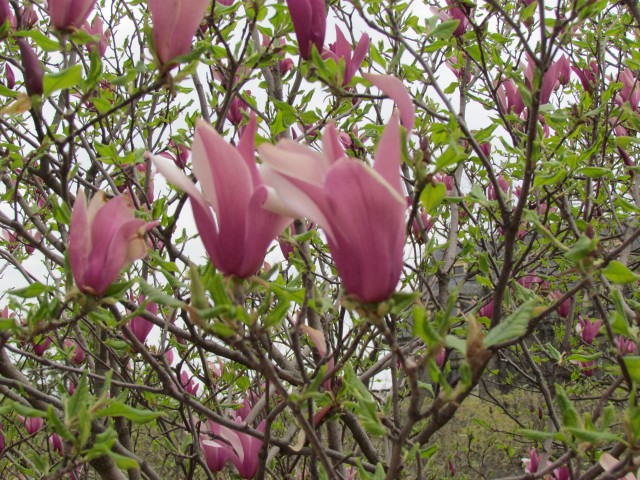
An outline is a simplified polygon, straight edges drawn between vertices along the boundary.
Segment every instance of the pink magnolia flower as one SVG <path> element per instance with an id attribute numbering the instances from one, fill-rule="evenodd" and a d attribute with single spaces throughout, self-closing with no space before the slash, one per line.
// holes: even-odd
<path id="1" fill-rule="evenodd" d="M 636 349 L 636 343 L 629 339 L 627 339 L 622 336 L 617 336 L 617 345 L 619 350 L 623 356 L 626 355 L 635 353 Z"/>
<path id="2" fill-rule="evenodd" d="M 443 368 L 445 361 L 446 357 L 446 353 L 445 348 L 441 347 L 438 351 L 435 358 L 437 366 L 441 369 Z"/>
<path id="3" fill-rule="evenodd" d="M 97 45 L 97 50 L 100 58 L 104 57 L 111 35 L 111 30 L 104 31 L 102 19 L 98 16 L 96 14 L 90 26 L 88 22 L 84 23 L 83 29 L 88 33 L 99 38 L 99 40 L 95 43 L 87 44 L 87 49 L 91 52 Z"/>
<path id="4" fill-rule="evenodd" d="M 562 318 L 566 318 L 569 314 L 571 302 L 571 298 L 567 298 L 558 308 L 557 311 L 558 315 Z M 563 297 L 562 293 L 558 291 L 549 293 L 549 297 L 552 302 L 556 301 Z"/>
<path id="5" fill-rule="evenodd" d="M 73 207 L 69 237 L 69 255 L 72 272 L 77 285 L 82 292 L 101 296 L 111 283 L 116 280 L 121 270 L 146 255 L 147 249 L 144 234 L 159 223 L 157 222 L 146 223 L 141 219 L 135 218 L 130 198 L 126 196 L 119 196 L 108 201 L 104 193 L 100 191 L 95 194 L 88 206 L 84 193 L 81 189 Z"/>
<path id="6" fill-rule="evenodd" d="M 46 338 L 41 338 L 37 343 L 35 340 L 32 342 L 34 353 L 39 356 L 42 356 L 46 351 L 51 344 L 53 340 L 49 337 L 44 337 Z"/>
<path id="7" fill-rule="evenodd" d="M 244 479 L 250 479 L 254 478 L 257 472 L 259 464 L 258 454 L 262 445 L 262 440 L 252 436 L 243 432 L 235 431 L 209 420 L 209 429 L 217 440 L 201 440 L 201 444 L 205 453 L 209 467 L 212 471 L 218 471 L 222 469 L 227 461 L 231 460 L 240 475 Z M 266 423 L 264 419 L 255 430 L 263 433 Z M 235 421 L 240 424 L 244 421 L 236 417 Z M 217 468 L 212 469 L 210 464 Z"/>
<path id="8" fill-rule="evenodd" d="M 425 233 L 429 233 L 435 224 L 435 220 L 426 213 L 422 213 L 420 216 L 420 221 Z M 418 243 L 423 243 L 425 239 L 422 236 L 420 226 L 418 223 L 418 219 L 414 218 L 412 225 L 412 231 L 415 238 Z"/>
<path id="9" fill-rule="evenodd" d="M 345 67 L 343 81 L 343 86 L 349 84 L 362 64 L 368 52 L 370 41 L 369 36 L 364 32 L 354 50 L 338 26 L 336 24 L 336 42 L 329 45 L 329 49 L 325 49 L 322 55 L 324 59 L 331 58 L 338 64 L 341 58 L 345 61 Z"/>
<path id="10" fill-rule="evenodd" d="M 595 61 L 591 61 L 588 68 L 581 68 L 574 64 L 571 68 L 578 77 L 582 85 L 583 89 L 587 92 L 592 93 L 595 88 L 597 84 L 598 72 L 599 72 L 598 65 Z"/>
<path id="11" fill-rule="evenodd" d="M 54 433 L 53 434 L 49 436 L 48 440 L 51 446 L 52 450 L 56 452 L 60 455 L 63 455 L 63 445 L 62 440 L 58 434 Z"/>
<path id="12" fill-rule="evenodd" d="M 490 301 L 483 306 L 478 310 L 478 315 L 481 317 L 485 317 L 490 318 L 493 316 L 494 306 L 494 301 L 492 298 Z"/>
<path id="13" fill-rule="evenodd" d="M 565 466 L 554 469 L 551 475 L 554 480 L 570 480 L 570 470 L 566 466 Z"/>
<path id="14" fill-rule="evenodd" d="M 42 66 L 38 57 L 25 38 L 18 38 L 17 41 L 20 51 L 21 57 L 21 61 L 24 71 L 24 81 L 25 87 L 29 96 L 38 95 L 42 95 L 43 91 L 43 86 L 44 72 Z"/>
<path id="15" fill-rule="evenodd" d="M 32 5 L 29 5 L 25 7 L 20 7 L 19 11 L 20 21 L 20 29 L 29 29 L 36 25 L 39 19 L 35 10 Z"/>
<path id="16" fill-rule="evenodd" d="M 176 57 L 187 54 L 190 50 L 193 37 L 204 17 L 207 7 L 212 3 L 208 0 L 148 0 L 153 27 L 153 43 L 156 54 L 161 64 L 171 68 L 176 65 L 171 63 Z"/>
<path id="17" fill-rule="evenodd" d="M 14 28 L 16 27 L 16 19 L 12 9 L 8 1 L 9 0 L 0 0 L 0 26 L 4 25 L 8 20 L 11 27 Z"/>
<path id="18" fill-rule="evenodd" d="M 253 113 L 236 148 L 230 145 L 209 125 L 202 121 L 198 121 L 192 152 L 193 171 L 201 184 L 202 193 L 196 189 L 190 179 L 174 166 L 156 157 L 151 157 L 158 169 L 168 180 L 189 195 L 197 228 L 207 251 L 214 265 L 225 275 L 234 275 L 243 278 L 253 275 L 260 268 L 269 245 L 291 220 L 283 216 L 265 210 L 263 206 L 268 196 L 268 191 L 263 182 L 254 157 L 254 144 L 257 125 Z"/>
<path id="19" fill-rule="evenodd" d="M 5 72 L 6 84 L 7 88 L 12 89 L 15 87 L 16 79 L 15 80 L 15 75 L 12 68 L 10 67 L 9 63 L 5 63 Z"/>
<path id="20" fill-rule="evenodd" d="M 623 83 L 623 87 L 616 96 L 615 101 L 620 106 L 626 102 L 628 102 L 632 110 L 637 110 L 640 102 L 640 88 L 638 84 L 638 80 L 633 72 L 628 67 L 620 74 L 619 81 Z"/>
<path id="21" fill-rule="evenodd" d="M 170 349 L 166 350 L 164 355 L 167 362 L 170 366 L 173 364 L 174 356 L 173 349 Z"/>
<path id="22" fill-rule="evenodd" d="M 531 289 L 534 283 L 535 284 L 540 284 L 544 281 L 541 278 L 536 276 L 535 273 L 528 273 L 528 274 L 524 276 L 519 278 L 517 281 L 520 285 L 527 289 Z"/>
<path id="23" fill-rule="evenodd" d="M 173 161 L 177 167 L 181 169 L 185 169 L 187 165 L 188 158 L 190 153 L 187 147 L 181 144 L 177 145 L 173 139 L 171 139 L 168 145 L 168 149 L 158 154 Z"/>
<path id="24" fill-rule="evenodd" d="M 568 59 L 565 54 L 561 54 L 563 55 L 556 61 L 556 66 L 558 73 L 558 80 L 559 84 L 563 86 L 567 86 L 570 81 L 571 65 Z"/>
<path id="25" fill-rule="evenodd" d="M 23 424 L 26 430 L 29 435 L 33 435 L 41 429 L 42 429 L 44 423 L 42 418 L 34 417 L 28 417 L 26 418 L 22 416 L 18 415 L 17 417 Z"/>
<path id="26" fill-rule="evenodd" d="M 64 339 L 64 345 L 65 349 L 71 354 L 71 361 L 75 364 L 80 364 L 84 361 L 86 356 L 85 352 L 77 342 L 73 340 L 69 339 Z"/>
<path id="27" fill-rule="evenodd" d="M 595 338 L 598 334 L 601 324 L 601 320 L 599 319 L 593 321 L 580 315 L 578 323 L 576 329 L 585 343 L 592 345 Z"/>
<path id="28" fill-rule="evenodd" d="M 182 370 L 180 376 L 180 383 L 186 392 L 195 397 L 199 388 L 199 384 L 195 382 L 194 377 L 189 375 L 187 371 Z"/>
<path id="29" fill-rule="evenodd" d="M 307 334 L 321 357 L 327 357 L 328 353 L 326 338 L 323 332 L 308 326 L 309 325 L 301 324 L 300 329 Z M 331 379 L 327 379 L 323 385 L 326 391 L 331 391 Z M 332 370 L 335 364 L 332 356 L 327 363 L 328 370 Z"/>
<path id="30" fill-rule="evenodd" d="M 524 103 L 521 95 L 515 83 L 511 79 L 507 79 L 500 84 L 497 88 L 496 91 L 498 99 L 498 104 L 502 112 L 505 114 L 513 113 L 518 116 L 524 111 Z"/>
<path id="31" fill-rule="evenodd" d="M 80 28 L 84 23 L 93 9 L 97 0 L 48 0 L 47 10 L 50 16 L 51 22 L 54 27 L 59 30 L 69 30 L 73 28 Z"/>
<path id="32" fill-rule="evenodd" d="M 469 16 L 472 10 L 470 10 L 461 3 L 460 3 L 455 0 L 446 0 L 448 7 L 444 9 L 438 9 L 432 8 L 432 11 L 437 14 L 442 21 L 458 20 L 458 25 L 456 29 L 453 33 L 453 36 L 457 38 L 465 34 L 471 25 L 470 23 Z"/>
<path id="33" fill-rule="evenodd" d="M 552 91 L 558 87 L 561 72 L 564 72 L 569 75 L 565 70 L 569 68 L 568 61 L 565 69 L 565 63 L 561 61 L 557 61 L 552 63 L 543 75 L 540 87 L 540 104 L 543 105 L 549 103 Z M 537 68 L 534 60 L 530 57 L 527 66 L 524 71 L 525 82 L 530 90 L 533 90 L 534 74 L 536 68 Z"/>
<path id="34" fill-rule="evenodd" d="M 541 455 L 537 455 L 535 448 L 529 448 L 529 458 L 522 459 L 523 463 L 525 466 L 525 473 L 536 473 L 540 465 Z"/>
<path id="35" fill-rule="evenodd" d="M 226 118 L 230 121 L 232 125 L 237 126 L 241 124 L 244 119 L 243 111 L 248 112 L 250 108 L 241 96 L 237 95 L 231 101 L 227 114 Z M 252 93 L 249 91 L 245 92 L 249 95 Z"/>
<path id="36" fill-rule="evenodd" d="M 506 195 L 507 195 L 511 186 L 511 182 L 505 178 L 503 174 L 499 174 L 497 181 L 501 191 Z M 493 184 L 494 183 L 490 183 L 487 190 L 487 198 L 490 200 L 497 200 L 497 195 L 496 190 Z"/>
<path id="37" fill-rule="evenodd" d="M 603 453 L 600 458 L 599 462 L 605 472 L 609 473 L 624 467 L 625 463 L 624 461 L 620 461 L 608 453 Z M 621 477 L 616 477 L 620 480 L 636 480 L 640 479 L 640 469 L 638 469 L 635 474 L 632 472 L 630 472 Z"/>
<path id="38" fill-rule="evenodd" d="M 153 323 L 141 316 L 137 316 L 129 321 L 129 327 L 140 343 L 144 343 L 146 339 L 153 327 Z M 149 302 L 145 309 L 153 315 L 158 315 L 158 305 L 154 302 Z M 141 304 L 145 298 L 143 294 L 138 297 L 138 303 Z"/>
<path id="39" fill-rule="evenodd" d="M 402 146 L 397 114 L 394 114 L 381 137 L 377 150 L 375 166 L 371 168 L 357 160 L 347 157 L 341 148 L 335 126 L 331 123 L 324 132 L 322 154 L 292 141 L 283 140 L 276 146 L 264 144 L 259 149 L 265 164 L 265 179 L 278 193 L 279 199 L 289 211 L 321 225 L 326 233 L 329 247 L 346 291 L 365 302 L 378 302 L 386 299 L 394 290 L 401 273 L 405 235 L 404 221 L 406 206 L 399 173 Z M 400 82 L 401 92 L 392 91 L 393 97 L 406 95 L 404 102 L 411 104 L 408 94 Z M 370 81 L 378 83 L 379 77 L 367 76 Z M 388 88 L 388 82 L 384 81 L 383 89 Z"/>
<path id="40" fill-rule="evenodd" d="M 311 49 L 314 44 L 319 52 L 322 52 L 326 31 L 327 12 L 324 0 L 286 0 L 294 27 L 295 32 L 298 42 L 300 55 L 303 59 L 307 60 L 311 58 Z"/>

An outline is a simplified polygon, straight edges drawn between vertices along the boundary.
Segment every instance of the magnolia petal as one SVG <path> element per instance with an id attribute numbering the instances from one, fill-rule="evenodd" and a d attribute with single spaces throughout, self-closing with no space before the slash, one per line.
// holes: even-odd
<path id="1" fill-rule="evenodd" d="M 325 188 L 335 241 L 330 240 L 329 245 L 339 273 L 346 290 L 367 302 L 376 302 L 386 299 L 393 291 L 399 279 L 402 268 L 403 250 L 405 235 L 404 214 L 406 207 L 405 203 L 376 172 L 353 159 L 345 159 L 338 162 L 328 175 Z"/>
<path id="2" fill-rule="evenodd" d="M 342 148 L 335 125 L 335 124 L 329 122 L 323 133 L 322 140 L 322 144 L 324 156 L 332 164 L 341 158 L 345 156 L 344 150 Z"/>
<path id="3" fill-rule="evenodd" d="M 327 355 L 327 348 L 325 336 L 323 332 L 319 330 L 313 328 L 305 324 L 301 324 L 299 328 L 309 336 L 309 337 L 321 356 L 324 357 Z"/>
<path id="4" fill-rule="evenodd" d="M 212 203 L 216 212 L 219 236 L 218 243 L 220 254 L 226 256 L 233 255 L 236 259 L 229 259 L 228 268 L 233 268 L 232 265 L 240 265 L 238 258 L 242 256 L 241 250 L 246 234 L 246 226 L 245 217 L 253 191 L 251 175 L 246 163 L 237 149 L 229 144 L 206 122 L 200 121 L 197 126 L 193 147 L 192 161 L 194 173 L 201 183 L 204 197 Z"/>
<path id="5" fill-rule="evenodd" d="M 256 163 L 255 154 L 255 136 L 257 132 L 257 122 L 255 113 L 252 111 L 250 114 L 250 119 L 248 123 L 244 128 L 238 144 L 237 149 L 244 159 L 250 172 L 254 189 L 258 188 L 262 183 Z"/>
<path id="6" fill-rule="evenodd" d="M 397 114 L 394 114 L 385 129 L 379 141 L 376 152 L 374 170 L 380 174 L 392 187 L 399 195 L 402 195 L 402 185 L 400 175 L 401 158 L 403 146 L 401 144 L 401 134 L 399 126 Z"/>
<path id="7" fill-rule="evenodd" d="M 262 144 L 258 148 L 262 160 L 276 171 L 289 177 L 294 178 L 310 183 L 314 183 L 319 185 L 323 183 L 329 166 L 325 158 L 312 150 L 310 148 L 288 140 L 282 140 L 275 146 L 268 144 Z"/>
<path id="8" fill-rule="evenodd" d="M 69 256 L 71 268 L 76 282 L 82 291 L 85 283 L 85 276 L 91 250 L 91 229 L 88 217 L 86 199 L 83 190 L 79 190 L 73 207 L 70 225 L 69 240 Z"/>
<path id="9" fill-rule="evenodd" d="M 409 133 L 412 131 L 415 123 L 415 112 L 412 99 L 402 81 L 394 76 L 373 74 L 366 73 L 362 75 L 375 86 L 381 90 L 396 103 L 400 111 L 402 123 Z"/>
<path id="10" fill-rule="evenodd" d="M 349 66 L 349 70 L 348 74 L 350 79 L 354 76 L 362 64 L 367 55 L 369 51 L 370 42 L 370 38 L 367 33 L 363 33 L 355 49 Z"/>
<path id="11" fill-rule="evenodd" d="M 278 197 L 288 210 L 295 213 L 294 217 L 302 218 L 305 217 L 314 222 L 322 226 L 329 237 L 333 237 L 333 230 L 326 214 L 329 210 L 325 194 L 322 187 L 317 185 L 305 183 L 280 173 L 267 166 L 268 167 L 262 169 L 262 177 L 266 185 L 267 185 L 277 192 Z"/>

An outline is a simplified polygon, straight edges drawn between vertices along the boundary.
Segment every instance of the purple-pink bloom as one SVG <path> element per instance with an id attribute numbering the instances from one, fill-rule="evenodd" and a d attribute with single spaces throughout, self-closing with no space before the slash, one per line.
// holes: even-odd
<path id="1" fill-rule="evenodd" d="M 24 69 L 24 79 L 25 87 L 29 96 L 38 95 L 42 95 L 43 91 L 43 86 L 44 72 L 39 59 L 35 52 L 25 38 L 18 38 L 17 41 L 20 51 L 21 57 L 21 62 Z"/>
<path id="2" fill-rule="evenodd" d="M 130 198 L 126 196 L 119 196 L 108 201 L 104 193 L 100 191 L 96 193 L 88 205 L 83 191 L 80 190 L 73 207 L 69 237 L 69 255 L 72 272 L 77 285 L 82 292 L 101 296 L 111 283 L 116 280 L 121 270 L 146 255 L 147 247 L 144 236 L 147 231 L 156 226 L 158 222 L 145 223 L 142 219 L 135 218 Z"/>
<path id="3" fill-rule="evenodd" d="M 571 65 L 568 59 L 565 54 L 561 54 L 563 55 L 556 61 L 556 66 L 558 73 L 558 83 L 564 86 L 569 85 L 571 69 Z"/>
<path id="4" fill-rule="evenodd" d="M 628 101 L 632 110 L 637 110 L 640 100 L 640 89 L 638 84 L 638 80 L 632 71 L 627 67 L 620 75 L 619 80 L 624 85 L 620 91 L 616 96 L 616 103 L 621 106 L 623 104 Z"/>
<path id="5" fill-rule="evenodd" d="M 237 126 L 241 124 L 244 119 L 243 111 L 247 112 L 250 110 L 248 105 L 240 95 L 236 95 L 231 101 L 227 114 L 226 118 L 230 121 L 232 125 Z M 251 91 L 246 91 L 247 95 L 251 95 Z"/>
<path id="6" fill-rule="evenodd" d="M 144 343 L 146 339 L 153 327 L 153 323 L 141 316 L 137 316 L 129 321 L 129 327 L 140 343 Z M 154 315 L 158 315 L 158 305 L 154 302 L 149 302 L 146 306 L 145 310 Z M 141 305 L 145 298 L 143 294 L 138 299 L 138 301 Z"/>
<path id="7" fill-rule="evenodd" d="M 497 179 L 497 182 L 501 190 L 506 196 L 511 186 L 511 182 L 505 178 L 503 174 L 500 174 Z M 487 198 L 490 200 L 497 200 L 497 195 L 496 190 L 493 183 L 490 183 L 487 190 Z"/>
<path id="8" fill-rule="evenodd" d="M 181 144 L 176 144 L 172 138 L 168 145 L 168 149 L 158 155 L 169 159 L 173 161 L 178 168 L 182 169 L 186 168 L 188 159 L 190 153 L 187 147 Z"/>
<path id="9" fill-rule="evenodd" d="M 257 129 L 255 115 L 252 114 L 236 148 L 230 145 L 208 124 L 203 121 L 198 121 L 192 152 L 193 170 L 201 185 L 202 193 L 196 189 L 191 180 L 173 165 L 156 157 L 151 157 L 157 168 L 169 181 L 189 195 L 197 228 L 207 251 L 214 265 L 224 274 L 245 278 L 256 273 L 261 266 L 268 247 L 278 234 L 292 221 L 288 218 L 263 209 L 269 195 L 256 164 L 254 153 L 255 134 Z"/>
<path id="10" fill-rule="evenodd" d="M 531 289 L 532 285 L 534 284 L 538 284 L 542 283 L 542 279 L 541 278 L 536 276 L 535 273 L 529 273 L 524 276 L 519 278 L 516 282 L 527 289 Z"/>
<path id="11" fill-rule="evenodd" d="M 63 445 L 61 437 L 58 434 L 54 433 L 53 434 L 49 436 L 48 440 L 51 446 L 52 450 L 56 452 L 60 455 L 63 455 Z"/>
<path id="12" fill-rule="evenodd" d="M 578 324 L 576 328 L 582 339 L 586 344 L 592 345 L 594 340 L 598 333 L 601 325 L 601 320 L 599 319 L 592 321 L 591 319 L 585 318 L 580 314 Z"/>
<path id="13" fill-rule="evenodd" d="M 516 85 L 511 79 L 507 79 L 498 86 L 496 90 L 498 100 L 498 104 L 502 112 L 505 114 L 513 113 L 518 116 L 524 111 L 524 103 L 521 95 Z"/>
<path id="14" fill-rule="evenodd" d="M 5 63 L 5 72 L 6 84 L 7 88 L 12 89 L 15 87 L 15 75 L 12 68 L 10 67 L 9 63 Z"/>
<path id="15" fill-rule="evenodd" d="M 0 26 L 2 26 L 8 21 L 10 22 L 10 26 L 14 28 L 16 27 L 16 19 L 12 9 L 9 4 L 8 0 L 0 0 Z"/>
<path id="16" fill-rule="evenodd" d="M 199 383 L 195 382 L 194 377 L 189 375 L 187 371 L 182 370 L 180 376 L 180 383 L 186 392 L 195 397 L 199 388 Z"/>
<path id="17" fill-rule="evenodd" d="M 529 448 L 529 458 L 524 459 L 522 460 L 525 466 L 525 473 L 536 473 L 540 465 L 541 455 L 538 455 L 534 448 Z"/>
<path id="18" fill-rule="evenodd" d="M 319 53 L 322 52 L 326 31 L 327 12 L 324 0 L 286 0 L 294 27 L 295 33 L 298 41 L 300 56 L 307 61 L 311 56 L 312 46 L 315 45 Z"/>
<path id="19" fill-rule="evenodd" d="M 69 30 L 73 28 L 80 28 L 84 23 L 93 9 L 97 0 L 48 0 L 47 10 L 50 16 L 51 22 L 54 27 L 59 30 Z"/>
<path id="20" fill-rule="evenodd" d="M 207 0 L 148 0 L 153 27 L 153 41 L 156 54 L 162 66 L 176 66 L 170 62 L 177 57 L 186 54 L 190 51 L 192 40 L 204 17 L 206 11 L 211 2 Z"/>
<path id="21" fill-rule="evenodd" d="M 65 339 L 63 343 L 64 347 L 69 353 L 71 355 L 71 359 L 72 363 L 76 364 L 80 364 L 84 361 L 86 356 L 85 352 L 77 342 L 71 339 Z"/>
<path id="22" fill-rule="evenodd" d="M 99 38 L 98 42 L 87 44 L 87 49 L 91 52 L 97 45 L 97 50 L 100 58 L 104 57 L 111 35 L 111 29 L 104 32 L 104 28 L 102 20 L 97 14 L 92 21 L 91 25 L 87 22 L 84 23 L 84 30 L 88 33 Z"/>
<path id="23" fill-rule="evenodd" d="M 34 353 L 39 356 L 42 356 L 46 351 L 51 344 L 53 340 L 49 337 L 44 337 L 46 338 L 41 338 L 37 343 L 35 340 L 32 342 Z"/>
<path id="24" fill-rule="evenodd" d="M 636 349 L 636 343 L 633 341 L 622 336 L 617 336 L 617 342 L 618 348 L 622 355 L 626 355 L 635 353 Z"/>
<path id="25" fill-rule="evenodd" d="M 28 434 L 32 435 L 39 431 L 43 426 L 43 419 L 38 417 L 25 417 L 18 415 L 18 419 L 22 422 Z"/>
<path id="26" fill-rule="evenodd" d="M 257 472 L 259 464 L 259 452 L 262 446 L 262 440 L 242 432 L 236 431 L 218 424 L 210 420 L 208 422 L 210 431 L 216 440 L 201 440 L 201 444 L 205 452 L 205 456 L 209 467 L 212 471 L 220 471 L 229 459 L 234 464 L 240 475 L 243 479 L 249 479 L 254 478 Z M 264 419 L 255 430 L 263 433 L 266 423 Z M 240 424 L 244 422 L 241 419 L 236 417 L 235 421 Z"/>
<path id="27" fill-rule="evenodd" d="M 375 165 L 372 169 L 358 160 L 348 157 L 341 148 L 335 127 L 332 123 L 324 130 L 322 154 L 292 141 L 283 140 L 276 146 L 264 144 L 259 149 L 265 164 L 265 179 L 278 193 L 283 209 L 321 225 L 326 233 L 329 247 L 346 291 L 365 302 L 380 302 L 393 293 L 402 271 L 405 234 L 404 223 L 406 204 L 399 173 L 402 148 L 397 114 L 394 114 L 381 137 L 377 148 Z M 407 92 L 402 88 L 407 98 L 396 102 L 412 105 Z M 394 97 L 402 97 L 398 92 L 393 92 Z"/>
<path id="28" fill-rule="evenodd" d="M 556 469 L 552 472 L 552 478 L 555 480 L 570 480 L 570 472 L 568 468 L 569 467 L 564 466 Z"/>
<path id="29" fill-rule="evenodd" d="M 597 83 L 597 77 L 599 70 L 598 65 L 595 61 L 591 61 L 588 68 L 583 69 L 574 64 L 571 68 L 578 77 L 581 83 L 584 90 L 590 93 L 592 93 Z"/>
<path id="30" fill-rule="evenodd" d="M 349 84 L 362 64 L 368 52 L 370 41 L 369 36 L 364 32 L 354 50 L 338 26 L 336 26 L 336 42 L 329 44 L 329 49 L 325 49 L 322 55 L 324 59 L 331 58 L 338 64 L 341 58 L 345 61 L 345 67 L 343 81 L 343 86 Z"/>
<path id="31" fill-rule="evenodd" d="M 561 318 L 567 318 L 570 311 L 571 299 L 567 298 L 558 308 L 556 311 Z M 549 297 L 552 302 L 554 302 L 562 298 L 563 294 L 560 291 L 550 292 Z"/>
<path id="32" fill-rule="evenodd" d="M 540 87 L 540 104 L 543 105 L 549 103 L 552 91 L 557 87 L 561 73 L 561 71 L 566 71 L 563 61 L 557 61 L 552 63 L 544 73 Z M 525 81 L 529 89 L 533 91 L 534 72 L 537 67 L 534 59 L 530 57 L 527 66 L 524 71 Z M 566 68 L 569 67 L 567 62 Z"/>
<path id="33" fill-rule="evenodd" d="M 490 318 L 493 316 L 494 308 L 494 301 L 492 298 L 490 301 L 481 307 L 478 311 L 478 315 L 481 317 L 485 317 Z"/>
<path id="34" fill-rule="evenodd" d="M 426 213 L 420 214 L 420 222 L 426 234 L 432 229 L 435 224 L 435 220 Z M 423 243 L 424 239 L 422 236 L 420 225 L 419 225 L 417 216 L 413 219 L 412 226 L 412 231 L 415 238 L 418 243 Z"/>

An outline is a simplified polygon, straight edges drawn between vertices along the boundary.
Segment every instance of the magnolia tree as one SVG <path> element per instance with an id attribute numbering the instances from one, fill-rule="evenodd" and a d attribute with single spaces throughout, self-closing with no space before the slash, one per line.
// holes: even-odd
<path id="1" fill-rule="evenodd" d="M 640 189 L 636 164 L 640 126 L 640 11 L 634 1 L 580 0 L 553 3 L 543 0 L 431 1 L 218 0 L 0 0 L 2 83 L 0 87 L 1 197 L 0 279 L 0 476 L 9 479 L 415 478 L 634 479 L 638 476 L 640 356 L 636 352 L 639 335 Z"/>

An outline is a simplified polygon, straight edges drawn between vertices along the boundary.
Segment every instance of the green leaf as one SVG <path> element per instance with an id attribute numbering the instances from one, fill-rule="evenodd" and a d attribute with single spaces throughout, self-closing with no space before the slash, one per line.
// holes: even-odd
<path id="1" fill-rule="evenodd" d="M 420 199 L 424 207 L 427 212 L 431 212 L 439 205 L 440 205 L 446 196 L 446 187 L 444 183 L 439 183 L 435 184 L 428 183 L 421 193 Z"/>
<path id="2" fill-rule="evenodd" d="M 441 39 L 449 39 L 458 27 L 459 23 L 459 20 L 449 20 L 438 24 L 434 30 L 430 32 L 429 36 Z"/>
<path id="3" fill-rule="evenodd" d="M 565 257 L 569 260 L 576 264 L 585 258 L 592 252 L 594 251 L 597 245 L 597 240 L 589 238 L 583 234 L 569 251 L 565 253 Z"/>
<path id="4" fill-rule="evenodd" d="M 569 428 L 580 428 L 582 425 L 577 411 L 574 407 L 568 396 L 562 386 L 558 384 L 555 385 L 556 391 L 556 400 L 561 411 L 563 421 L 563 425 Z"/>
<path id="5" fill-rule="evenodd" d="M 562 436 L 561 432 L 546 432 L 528 429 L 520 429 L 516 431 L 522 435 L 532 440 L 541 442 L 546 440 L 551 439 L 561 440 Z"/>
<path id="6" fill-rule="evenodd" d="M 164 305 L 169 306 L 176 308 L 182 308 L 183 302 L 180 301 L 172 296 L 167 294 L 163 291 L 148 284 L 148 283 L 141 279 L 139 282 L 142 293 L 143 293 L 148 301 L 154 302 L 160 305 Z"/>
<path id="7" fill-rule="evenodd" d="M 377 405 L 372 395 L 356 374 L 349 362 L 346 362 L 344 369 L 344 388 L 357 400 L 352 404 L 355 410 L 356 415 L 367 432 L 376 436 L 381 436 L 385 434 L 386 430 L 379 419 L 377 409 Z"/>
<path id="8" fill-rule="evenodd" d="M 577 170 L 576 173 L 584 175 L 589 178 L 599 178 L 607 176 L 607 177 L 611 177 L 612 173 L 611 169 L 602 167 L 582 167 Z"/>
<path id="9" fill-rule="evenodd" d="M 592 443 L 620 441 L 620 437 L 611 432 L 603 431 L 603 432 L 595 430 L 586 430 L 572 427 L 568 427 L 567 430 L 576 437 L 575 438 L 581 441 Z"/>
<path id="10" fill-rule="evenodd" d="M 42 284 L 38 282 L 35 282 L 27 287 L 19 289 L 11 290 L 8 292 L 12 295 L 23 298 L 33 298 L 38 296 L 45 292 L 49 292 L 53 291 L 53 287 L 47 286 Z"/>
<path id="11" fill-rule="evenodd" d="M 137 424 L 145 424 L 153 421 L 162 416 L 162 412 L 154 412 L 146 410 L 142 410 L 131 407 L 120 401 L 114 400 L 107 407 L 96 412 L 96 418 L 111 417 L 123 417 Z"/>
<path id="12" fill-rule="evenodd" d="M 623 359 L 628 372 L 631 378 L 636 384 L 640 384 L 640 356 L 625 356 Z"/>
<path id="13" fill-rule="evenodd" d="M 537 301 L 534 298 L 525 302 L 514 312 L 510 315 L 498 325 L 488 332 L 484 340 L 485 347 L 489 347 L 516 338 L 525 333 L 528 323 L 532 316 Z"/>
<path id="14" fill-rule="evenodd" d="M 55 74 L 46 74 L 44 78 L 44 91 L 43 95 L 46 97 L 55 91 L 68 89 L 80 84 L 82 80 L 82 69 L 81 65 L 74 65 Z"/>
<path id="15" fill-rule="evenodd" d="M 626 284 L 634 282 L 638 280 L 640 276 L 631 271 L 631 270 L 622 263 L 614 260 L 610 262 L 602 271 L 603 275 L 610 281 L 617 284 Z"/>

